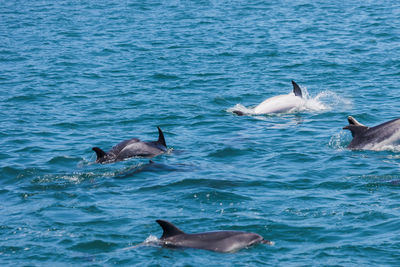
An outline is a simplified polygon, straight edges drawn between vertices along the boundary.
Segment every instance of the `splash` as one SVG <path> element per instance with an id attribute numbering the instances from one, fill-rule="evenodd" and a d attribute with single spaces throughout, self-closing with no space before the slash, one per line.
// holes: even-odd
<path id="1" fill-rule="evenodd" d="M 341 110 L 345 109 L 349 109 L 353 106 L 351 100 L 345 98 L 340 96 L 333 92 L 329 91 L 323 91 L 319 93 L 316 97 L 312 98 L 308 95 L 308 92 L 306 88 L 303 89 L 306 91 L 307 96 L 306 98 L 306 102 L 309 103 L 311 107 L 315 104 L 317 106 L 317 110 L 332 110 L 339 107 L 341 108 Z"/>
<path id="2" fill-rule="evenodd" d="M 330 91 L 324 91 L 319 93 L 314 98 L 309 94 L 306 87 L 301 87 L 303 95 L 303 100 L 300 104 L 284 113 L 289 114 L 294 113 L 311 111 L 312 112 L 321 112 L 333 110 L 339 107 L 342 109 L 347 109 L 351 108 L 352 102 L 349 100 L 339 96 L 335 93 Z M 251 107 L 247 108 L 241 104 L 236 104 L 235 106 L 227 109 L 227 112 L 235 113 L 239 115 L 262 115 L 255 113 L 255 107 Z M 269 115 L 275 115 L 278 113 L 268 114 Z M 292 91 L 289 95 L 293 95 Z"/>
<path id="3" fill-rule="evenodd" d="M 125 248 L 121 249 L 124 250 L 129 250 L 134 249 L 139 247 L 143 247 L 152 246 L 150 247 L 158 246 L 160 241 L 156 236 L 152 235 L 150 235 L 150 236 L 146 238 L 146 240 L 139 244 Z"/>
<path id="4" fill-rule="evenodd" d="M 337 150 L 342 151 L 346 149 L 351 140 L 350 139 L 348 135 L 345 131 L 340 131 L 340 132 L 331 137 L 330 141 L 329 142 L 329 147 L 331 147 Z"/>

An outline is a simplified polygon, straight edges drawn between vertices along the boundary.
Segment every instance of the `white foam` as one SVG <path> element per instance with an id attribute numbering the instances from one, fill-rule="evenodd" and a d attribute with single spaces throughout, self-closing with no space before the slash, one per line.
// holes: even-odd
<path id="1" fill-rule="evenodd" d="M 158 245 L 160 240 L 155 236 L 154 235 L 150 235 L 150 236 L 146 238 L 146 240 L 139 244 L 125 248 L 121 249 L 124 250 L 129 250 L 134 249 L 139 247 L 148 246 L 156 246 Z"/>

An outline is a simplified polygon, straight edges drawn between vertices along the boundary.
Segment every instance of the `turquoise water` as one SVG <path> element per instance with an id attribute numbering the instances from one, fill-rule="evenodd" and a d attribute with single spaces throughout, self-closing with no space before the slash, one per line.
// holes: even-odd
<path id="1" fill-rule="evenodd" d="M 299 266 L 322 265 L 342 266 L 369 265 L 394 266 L 400 264 L 400 148 L 395 146 L 374 151 L 350 151 L 345 148 L 351 140 L 350 133 L 343 130 L 349 114 L 364 124 L 372 126 L 399 117 L 400 37 L 400 6 L 397 1 L 234 1 L 1 1 L 0 14 L 0 265 L 31 266 L 101 266 L 114 265 L 139 266 L 260 265 Z M 158 247 L 150 242 L 163 234 L 155 219 L 169 220 L 187 232 L 234 230 L 255 232 L 275 242 L 274 246 L 260 245 L 234 253 L 224 254 L 198 250 L 172 250 Z M 162 127 L 170 152 L 152 159 L 133 159 L 109 165 L 94 164 L 95 155 L 91 149 L 95 145 L 106 150 L 123 140 L 134 137 L 149 140 L 157 140 L 157 126 Z M 237 104 L 252 107 L 269 97 L 291 92 L 291 80 L 295 80 L 308 94 L 308 106 L 297 112 L 271 116 L 237 116 L 228 111 Z"/>

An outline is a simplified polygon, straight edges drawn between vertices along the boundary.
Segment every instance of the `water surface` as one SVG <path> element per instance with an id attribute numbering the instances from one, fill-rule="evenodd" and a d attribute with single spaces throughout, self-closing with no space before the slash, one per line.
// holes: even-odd
<path id="1" fill-rule="evenodd" d="M 0 202 L 0 264 L 21 266 L 108 265 L 144 266 L 255 265 L 305 266 L 316 265 L 397 265 L 400 261 L 400 228 L 399 213 L 400 158 L 399 149 L 394 147 L 381 151 L 350 151 L 346 149 L 352 135 L 341 128 L 347 124 L 346 116 L 351 115 L 364 124 L 372 126 L 399 117 L 400 29 L 398 22 L 400 7 L 396 1 L 354 1 L 348 2 L 326 1 L 255 1 L 56 1 L 2 1 L 0 9 Z M 149 245 L 132 247 L 162 235 L 156 219 L 169 220 L 188 232 L 223 230 L 251 231 L 275 242 L 274 246 L 259 245 L 230 255 L 198 250 L 171 250 Z M 157 125 L 163 129 L 170 153 L 156 157 L 150 165 L 148 159 L 133 159 L 109 165 L 94 164 L 95 156 L 91 148 L 95 145 L 106 150 L 123 140 L 136 137 L 146 140 L 157 140 Z M 269 116 L 237 116 L 227 111 L 238 104 L 251 108 L 268 97 L 291 92 L 291 80 L 295 80 L 317 105 L 293 113 Z"/>

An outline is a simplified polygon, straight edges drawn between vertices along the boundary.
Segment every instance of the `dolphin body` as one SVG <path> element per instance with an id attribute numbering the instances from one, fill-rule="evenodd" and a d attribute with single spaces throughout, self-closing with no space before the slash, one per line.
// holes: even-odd
<path id="1" fill-rule="evenodd" d="M 110 151 L 106 152 L 97 147 L 93 147 L 92 150 L 96 152 L 97 157 L 96 162 L 99 163 L 110 163 L 114 162 L 121 161 L 128 158 L 137 156 L 144 157 L 153 157 L 163 153 L 167 150 L 166 144 L 163 133 L 159 127 L 157 127 L 159 132 L 159 137 L 157 141 L 144 142 L 139 140 L 138 138 L 133 138 L 122 142 L 113 147 Z"/>
<path id="2" fill-rule="evenodd" d="M 163 228 L 163 234 L 160 239 L 160 245 L 171 248 L 191 248 L 208 250 L 216 252 L 233 252 L 252 245 L 260 243 L 272 245 L 273 242 L 263 239 L 263 237 L 257 234 L 253 233 L 237 231 L 221 231 L 192 234 L 187 234 L 168 221 L 160 220 L 155 220 Z"/>
<path id="3" fill-rule="evenodd" d="M 384 142 L 393 143 L 400 141 L 400 118 L 389 121 L 381 124 L 374 127 L 368 127 L 360 123 L 355 119 L 351 116 L 348 116 L 348 120 L 349 124 L 343 128 L 351 131 L 353 139 L 347 148 L 354 149 L 362 149 L 367 147 L 368 145 L 382 143 Z"/>
<path id="4" fill-rule="evenodd" d="M 280 113 L 284 113 L 289 111 L 294 108 L 298 108 L 304 105 L 305 101 L 302 96 L 302 92 L 298 84 L 292 81 L 293 88 L 293 92 L 286 95 L 280 95 L 269 98 L 265 100 L 254 108 L 253 111 L 255 115 L 263 114 Z M 243 111 L 235 110 L 232 112 L 240 116 L 245 115 Z"/>

